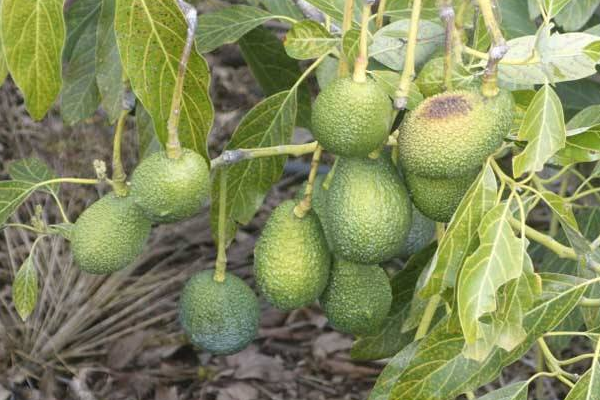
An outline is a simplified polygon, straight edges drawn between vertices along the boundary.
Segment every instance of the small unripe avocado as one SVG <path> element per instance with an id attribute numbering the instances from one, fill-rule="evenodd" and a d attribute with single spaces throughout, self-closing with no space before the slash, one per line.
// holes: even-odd
<path id="1" fill-rule="evenodd" d="M 392 292 L 388 277 L 383 269 L 376 265 L 366 265 L 340 260 L 336 260 L 332 269 L 328 286 L 320 299 L 320 303 L 331 325 L 339 331 L 356 335 L 372 334 L 377 333 L 390 310 L 392 299 Z"/>
<path id="2" fill-rule="evenodd" d="M 423 96 L 430 97 L 445 90 L 444 61 L 444 57 L 437 57 L 429 60 L 423 67 L 415 80 L 415 82 Z M 454 89 L 462 89 L 474 87 L 474 79 L 472 74 L 466 70 L 464 66 L 453 63 L 452 82 Z"/>
<path id="3" fill-rule="evenodd" d="M 197 214 L 208 197 L 210 185 L 209 178 L 209 172 L 206 162 L 200 155 L 189 149 L 182 149 L 183 151 L 179 158 L 169 159 L 164 151 L 154 153 L 142 161 L 133 173 L 131 181 L 131 194 L 140 207 L 153 222 L 160 223 L 167 223 L 181 221 Z"/>
<path id="4" fill-rule="evenodd" d="M 334 254 L 347 260 L 365 264 L 376 264 L 390 259 L 400 254 L 402 246 L 406 241 L 412 222 L 412 208 L 407 191 L 394 166 L 385 154 L 376 159 L 340 158 L 327 194 L 328 215 L 327 222 Z"/>
<path id="5" fill-rule="evenodd" d="M 403 170 L 409 173 L 431 178 L 457 178 L 465 175 L 481 166 L 487 157 L 498 148 L 509 131 L 513 115 L 513 101 L 510 92 L 502 90 L 494 98 L 486 98 L 477 92 L 462 90 L 442 93 L 426 99 L 413 111 L 409 112 L 401 125 L 399 138 L 400 160 Z"/>
<path id="6" fill-rule="evenodd" d="M 322 227 L 315 213 L 311 210 L 302 218 L 298 218 L 293 212 L 296 202 L 289 200 L 280 204 L 272 213 L 254 250 L 254 271 L 257 287 L 269 302 L 281 310 L 290 310 L 306 306 L 317 300 L 327 284 L 331 261 L 331 257 Z"/>
<path id="7" fill-rule="evenodd" d="M 413 205 L 412 216 L 412 225 L 409 232 L 408 237 L 404 244 L 401 247 L 400 257 L 405 259 L 425 248 L 432 240 L 435 234 L 435 222 L 422 214 L 417 207 Z"/>
<path id="8" fill-rule="evenodd" d="M 431 219 L 438 222 L 449 222 L 465 194 L 477 176 L 477 172 L 472 172 L 463 177 L 448 179 L 437 179 L 429 178 L 407 173 L 405 177 L 405 180 L 414 204 L 422 214 Z"/>
<path id="9" fill-rule="evenodd" d="M 386 142 L 391 128 L 393 112 L 391 100 L 374 81 L 369 79 L 363 83 L 354 82 L 351 78 L 340 78 L 328 85 L 318 96 L 315 102 L 312 113 L 312 126 L 314 136 L 325 149 L 335 154 L 350 157 L 367 155 L 381 146 Z"/>
<path id="10" fill-rule="evenodd" d="M 76 263 L 81 270 L 93 274 L 107 274 L 123 269 L 135 260 L 142 252 L 151 230 L 151 223 L 135 203 L 131 196 L 119 197 L 113 193 L 109 193 L 86 209 L 77 220 L 70 235 L 72 253 Z"/>
<path id="11" fill-rule="evenodd" d="M 180 321 L 185 331 L 192 343 L 213 354 L 233 354 L 243 349 L 254 340 L 257 334 L 259 323 L 259 306 L 257 297 L 249 286 L 243 280 L 232 274 L 226 273 L 224 282 L 218 282 L 213 279 L 214 270 L 205 270 L 192 277 L 185 286 L 181 295 L 179 310 Z"/>

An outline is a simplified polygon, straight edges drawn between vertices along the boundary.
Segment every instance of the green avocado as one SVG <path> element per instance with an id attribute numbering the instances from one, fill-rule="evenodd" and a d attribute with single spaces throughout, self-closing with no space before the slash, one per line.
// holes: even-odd
<path id="1" fill-rule="evenodd" d="M 123 269 L 135 260 L 142 252 L 151 230 L 151 223 L 137 206 L 131 196 L 119 197 L 113 193 L 109 193 L 86 209 L 77 220 L 70 235 L 72 253 L 76 263 L 81 270 L 93 274 L 107 274 Z"/>
<path id="2" fill-rule="evenodd" d="M 399 255 L 409 233 L 412 222 L 412 208 L 407 191 L 389 157 L 382 155 L 378 159 L 340 158 L 327 194 L 328 217 L 326 221 L 334 254 L 343 259 L 364 264 L 377 264 Z"/>
<path id="3" fill-rule="evenodd" d="M 430 97 L 445 90 L 444 79 L 444 57 L 437 57 L 429 60 L 423 67 L 415 80 L 415 82 L 423 96 Z M 453 63 L 452 82 L 454 89 L 461 89 L 474 88 L 476 82 L 473 76 L 464 66 Z"/>
<path id="4" fill-rule="evenodd" d="M 257 287 L 269 302 L 281 310 L 290 310 L 306 306 L 317 300 L 327 283 L 331 261 L 331 257 L 319 219 L 311 209 L 303 218 L 298 218 L 294 213 L 295 201 L 289 200 L 280 204 L 272 213 L 254 250 L 254 271 Z"/>
<path id="5" fill-rule="evenodd" d="M 180 322 L 193 344 L 213 354 L 233 354 L 243 349 L 254 340 L 257 334 L 259 323 L 259 305 L 257 297 L 249 286 L 243 280 L 232 274 L 226 273 L 224 282 L 218 282 L 213 279 L 214 270 L 205 270 L 192 277 L 185 286 L 181 295 L 179 309 Z"/>
<path id="6" fill-rule="evenodd" d="M 331 325 L 339 331 L 356 335 L 372 334 L 378 331 L 390 310 L 392 299 L 392 292 L 388 277 L 384 270 L 377 265 L 365 265 L 336 259 L 332 268 L 328 286 L 320 299 L 320 303 Z"/>
<path id="7" fill-rule="evenodd" d="M 448 179 L 435 179 L 407 173 L 405 179 L 409 191 L 414 204 L 423 215 L 437 222 L 449 222 L 461 201 L 478 174 L 478 171 L 467 174 L 463 177 Z"/>
<path id="8" fill-rule="evenodd" d="M 385 143 L 389 135 L 392 123 L 393 112 L 391 100 L 374 81 L 370 79 L 363 83 L 358 83 L 349 78 L 340 78 L 328 85 L 318 96 L 314 104 L 312 115 L 312 126 L 314 136 L 325 149 L 335 154 L 348 157 L 359 156 L 365 156 L 377 149 Z"/>
<path id="9" fill-rule="evenodd" d="M 403 170 L 409 173 L 431 178 L 455 178 L 463 176 L 480 167 L 489 155 L 493 153 L 502 143 L 504 137 L 508 134 L 513 119 L 513 101 L 510 92 L 503 90 L 494 98 L 485 98 L 479 92 L 461 90 L 442 93 L 426 99 L 414 110 L 408 113 L 400 127 L 399 144 L 400 162 Z"/>
<path id="10" fill-rule="evenodd" d="M 189 149 L 183 149 L 183 154 L 177 159 L 169 159 L 164 151 L 154 153 L 142 161 L 133 173 L 131 181 L 131 194 L 139 206 L 154 223 L 168 223 L 180 221 L 191 217 L 197 214 L 208 197 L 210 185 L 209 172 L 206 162 L 200 155 Z"/>

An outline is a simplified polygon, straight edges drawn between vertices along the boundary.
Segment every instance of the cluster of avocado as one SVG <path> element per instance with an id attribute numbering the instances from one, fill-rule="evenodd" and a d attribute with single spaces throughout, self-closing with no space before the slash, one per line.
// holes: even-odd
<path id="1" fill-rule="evenodd" d="M 164 223 L 181 221 L 197 214 L 208 197 L 209 177 L 208 167 L 205 160 L 198 154 L 185 148 L 179 158 L 168 158 L 165 152 L 156 152 L 141 162 L 134 172 L 131 181 L 131 188 L 127 194 L 121 196 L 112 191 L 86 209 L 75 222 L 70 237 L 72 252 L 76 263 L 82 271 L 92 274 L 109 274 L 120 270 L 131 264 L 142 252 L 150 233 L 152 223 Z"/>

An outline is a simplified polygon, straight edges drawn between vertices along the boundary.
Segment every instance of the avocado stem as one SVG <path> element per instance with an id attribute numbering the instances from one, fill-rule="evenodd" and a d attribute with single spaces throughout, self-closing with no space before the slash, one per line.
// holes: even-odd
<path id="1" fill-rule="evenodd" d="M 113 151 L 112 164 L 113 170 L 112 175 L 111 184 L 116 195 L 120 197 L 126 196 L 128 193 L 128 188 L 126 182 L 126 178 L 127 178 L 122 161 L 121 153 L 122 141 L 126 119 L 129 113 L 129 110 L 123 109 L 120 114 L 115 129 L 113 144 Z"/>
<path id="2" fill-rule="evenodd" d="M 319 144 L 313 154 L 313 157 L 311 161 L 311 167 L 308 180 L 303 199 L 295 206 L 294 210 L 294 214 L 299 218 L 304 218 L 309 211 L 311 210 L 312 206 L 312 197 L 315 178 L 317 174 L 318 169 L 323 148 Z"/>
<path id="3" fill-rule="evenodd" d="M 181 157 L 182 152 L 178 129 L 181 112 L 181 106 L 185 76 L 189 59 L 193 48 L 195 32 L 197 24 L 197 11 L 195 7 L 188 6 L 184 6 L 184 2 L 180 1 L 179 4 L 185 14 L 185 18 L 188 26 L 186 39 L 183 51 L 179 63 L 178 71 L 172 98 L 170 113 L 167 123 L 168 137 L 167 142 L 165 146 L 167 157 L 172 159 Z"/>
<path id="4" fill-rule="evenodd" d="M 498 65 L 500 61 L 508 51 L 508 47 L 496 19 L 492 5 L 491 0 L 477 0 L 481 12 L 488 31 L 492 38 L 492 45 L 489 51 L 489 57 L 483 77 L 482 88 L 482 94 L 486 97 L 493 97 L 497 95 L 499 91 L 497 83 Z"/>
<path id="5" fill-rule="evenodd" d="M 360 33 L 359 50 L 359 54 L 355 62 L 353 76 L 353 80 L 358 83 L 362 83 L 366 82 L 367 78 L 366 72 L 368 64 L 368 45 L 369 23 L 371 12 L 372 2 L 365 0 L 362 11 L 361 29 Z"/>
<path id="6" fill-rule="evenodd" d="M 333 165 L 324 180 L 323 179 L 322 188 L 325 190 L 329 190 L 330 185 L 332 180 L 335 175 L 335 171 L 336 171 L 339 160 L 339 157 L 336 157 Z"/>
<path id="7" fill-rule="evenodd" d="M 344 11 L 344 15 L 342 25 L 342 38 L 352 27 L 353 16 L 354 6 L 354 0 L 345 0 Z M 338 71 L 338 77 L 347 77 L 349 74 L 349 68 L 348 61 L 346 57 L 342 52 L 339 62 Z"/>
<path id="8" fill-rule="evenodd" d="M 394 107 L 397 110 L 402 110 L 406 108 L 408 96 L 410 88 L 410 84 L 415 75 L 415 57 L 418 31 L 419 27 L 419 20 L 422 7 L 422 0 L 414 0 L 412 7 L 411 13 L 410 28 L 409 28 L 404 66 L 399 86 L 395 94 Z"/>
<path id="9" fill-rule="evenodd" d="M 452 76 L 454 57 L 453 49 L 455 32 L 455 15 L 452 3 L 452 0 L 442 0 L 440 7 L 440 18 L 445 24 L 445 44 L 444 67 L 444 85 L 446 91 L 451 91 L 453 88 Z"/>
<path id="10" fill-rule="evenodd" d="M 226 202 L 227 190 L 227 169 L 223 169 L 220 173 L 219 190 L 219 201 L 218 224 L 218 244 L 217 242 L 218 249 L 214 275 L 213 279 L 217 282 L 224 282 L 227 264 L 227 259 L 226 250 L 227 246 L 226 229 L 226 208 L 227 200 Z"/>
<path id="11" fill-rule="evenodd" d="M 304 144 L 296 145 L 284 145 L 258 148 L 242 149 L 226 150 L 218 157 L 212 160 L 211 161 L 211 170 L 225 166 L 252 159 L 267 157 L 287 155 L 297 157 L 314 152 L 318 146 L 318 142 L 315 141 Z"/>
<path id="12" fill-rule="evenodd" d="M 378 30 L 382 28 L 383 27 L 384 19 L 385 12 L 387 4 L 387 0 L 380 0 L 379 5 L 377 10 L 376 25 L 376 29 Z"/>

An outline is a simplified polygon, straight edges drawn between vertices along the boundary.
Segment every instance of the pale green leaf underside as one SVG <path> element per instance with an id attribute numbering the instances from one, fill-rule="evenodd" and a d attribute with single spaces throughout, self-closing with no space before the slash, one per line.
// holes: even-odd
<path id="1" fill-rule="evenodd" d="M 591 367 L 577 382 L 571 390 L 565 400 L 600 400 L 600 362 L 596 356 Z"/>
<path id="2" fill-rule="evenodd" d="M 516 178 L 527 172 L 537 172 L 542 170 L 545 164 L 554 154 L 565 146 L 566 134 L 563 112 L 560 100 L 554 91 L 549 85 L 544 85 L 536 94 L 527 110 L 518 134 L 518 139 L 528 141 L 527 146 L 524 151 L 513 159 L 513 173 Z"/>
<path id="3" fill-rule="evenodd" d="M 31 314 L 35 308 L 37 302 L 38 292 L 38 283 L 37 272 L 33 263 L 32 257 L 30 254 L 26 259 L 16 275 L 12 285 L 13 301 L 18 314 L 24 322 Z"/>
<path id="4" fill-rule="evenodd" d="M 214 12 L 201 15 L 198 20 L 198 27 L 196 31 L 196 46 L 199 52 L 206 53 L 211 51 L 225 44 L 234 43 L 248 32 L 267 21 L 275 17 L 272 14 L 259 8 L 245 5 L 233 5 Z"/>
<path id="5" fill-rule="evenodd" d="M 286 52 L 290 57 L 301 60 L 317 58 L 328 52 L 340 42 L 340 38 L 335 38 L 320 24 L 314 21 L 308 20 L 304 20 L 293 25 L 292 29 L 287 33 L 284 44 Z"/>
<path id="6" fill-rule="evenodd" d="M 572 2 L 572 0 L 544 0 L 543 4 L 544 6 L 545 11 L 549 18 L 552 18 L 558 14 L 568 3 Z"/>
<path id="7" fill-rule="evenodd" d="M 529 381 L 520 381 L 501 388 L 487 394 L 483 396 L 478 398 L 478 400 L 527 400 Z"/>
<path id="8" fill-rule="evenodd" d="M 213 180 L 211 194 L 211 223 L 213 234 L 217 232 L 218 222 L 220 187 L 220 175 L 226 170 L 227 176 L 226 225 L 227 241 L 232 239 L 237 228 L 237 223 L 246 224 L 251 220 L 262 203 L 267 193 L 271 188 L 281 177 L 287 156 L 250 159 L 218 170 Z M 291 140 L 295 123 L 297 108 L 297 93 L 295 89 L 276 94 L 264 100 L 247 113 L 234 133 L 225 150 L 266 147 L 288 144 Z"/>
<path id="9" fill-rule="evenodd" d="M 186 38 L 187 25 L 184 16 L 174 0 L 117 0 L 115 19 L 115 27 L 119 49 L 123 65 L 131 82 L 132 89 L 152 117 L 158 137 L 164 145 L 167 137 L 167 125 L 178 68 L 179 61 L 182 54 Z M 206 142 L 213 120 L 214 112 L 208 91 L 210 79 L 208 67 L 205 60 L 196 52 L 192 51 L 187 68 L 183 91 L 179 129 L 179 135 L 182 145 L 199 153 L 208 160 Z"/>
<path id="10" fill-rule="evenodd" d="M 28 158 L 15 161 L 10 164 L 8 168 L 8 171 L 12 179 L 16 181 L 20 181 L 29 183 L 33 185 L 53 179 L 57 178 L 56 173 L 40 160 L 36 158 Z M 39 189 L 57 194 L 59 190 L 59 183 L 54 183 L 56 184 L 47 185 L 40 188 Z"/>
<path id="11" fill-rule="evenodd" d="M 10 180 L 7 181 L 0 181 L 0 226 L 4 225 L 8 219 L 27 198 L 34 190 L 34 185 L 29 182 Z"/>
<path id="12" fill-rule="evenodd" d="M 24 95 L 27 109 L 34 119 L 38 120 L 42 118 L 54 103 L 62 84 L 62 54 L 65 38 L 65 23 L 63 15 L 63 0 L 2 0 L 1 13 L 2 24 L 1 28 L 3 44 L 8 67 L 11 75 Z"/>

